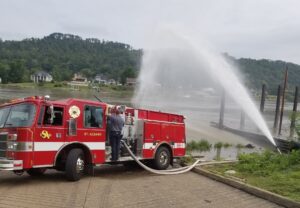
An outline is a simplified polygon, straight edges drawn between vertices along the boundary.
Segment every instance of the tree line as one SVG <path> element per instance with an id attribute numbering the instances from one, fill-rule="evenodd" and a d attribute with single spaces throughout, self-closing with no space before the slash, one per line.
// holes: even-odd
<path id="1" fill-rule="evenodd" d="M 225 57 L 231 62 L 238 67 L 241 73 L 243 81 L 249 90 L 250 89 L 260 92 L 262 85 L 266 83 L 267 89 L 269 94 L 275 95 L 277 93 L 277 89 L 278 85 L 283 85 L 285 69 L 288 68 L 288 90 L 293 91 L 296 85 L 300 87 L 300 65 L 299 65 L 278 60 L 274 61 L 275 60 L 262 59 L 258 60 L 247 58 L 243 58 L 237 59 L 225 53 Z"/>
<path id="2" fill-rule="evenodd" d="M 55 81 L 67 81 L 72 79 L 74 73 L 80 73 L 89 78 L 93 78 L 97 74 L 102 74 L 108 79 L 114 79 L 124 83 L 127 77 L 136 77 L 141 64 L 142 50 L 133 48 L 127 44 L 90 38 L 84 39 L 75 35 L 58 33 L 54 33 L 42 38 L 31 38 L 18 41 L 7 40 L 5 41 L 0 40 L 0 76 L 3 83 L 13 82 L 13 83 L 30 81 L 30 75 L 38 71 L 45 71 L 51 74 Z M 300 66 L 296 64 L 279 61 L 274 61 L 265 59 L 259 60 L 244 58 L 237 59 L 224 53 L 226 58 L 240 69 L 244 82 L 249 89 L 260 91 L 262 84 L 266 84 L 270 94 L 276 94 L 277 86 L 283 82 L 285 66 L 289 68 L 289 79 L 288 85 L 290 89 L 299 84 L 300 76 Z"/>
<path id="3" fill-rule="evenodd" d="M 45 71 L 51 74 L 56 81 L 67 81 L 72 78 L 74 73 L 80 73 L 89 78 L 93 77 L 97 74 L 105 75 L 108 79 L 112 78 L 116 80 L 123 81 L 127 78 L 123 76 L 135 77 L 140 66 L 140 62 L 142 54 L 142 50 L 133 49 L 130 45 L 122 43 L 95 39 L 95 38 L 82 39 L 81 37 L 74 35 L 58 33 L 54 33 L 42 38 L 31 38 L 20 41 L 2 41 L 0 38 L 0 76 L 2 79 L 2 83 L 13 82 L 26 82 L 30 81 L 30 75 L 38 71 Z"/>

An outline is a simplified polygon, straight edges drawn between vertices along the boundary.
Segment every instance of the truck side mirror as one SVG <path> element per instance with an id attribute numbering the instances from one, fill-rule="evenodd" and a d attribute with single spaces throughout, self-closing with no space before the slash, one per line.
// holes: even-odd
<path id="1" fill-rule="evenodd" d="M 70 120 L 68 122 L 68 135 L 71 136 L 75 136 L 77 133 L 77 123 L 76 119 L 72 118 L 70 118 Z"/>

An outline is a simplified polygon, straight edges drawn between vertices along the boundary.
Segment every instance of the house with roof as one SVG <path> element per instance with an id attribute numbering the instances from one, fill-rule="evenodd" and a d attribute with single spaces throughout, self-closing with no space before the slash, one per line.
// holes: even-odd
<path id="1" fill-rule="evenodd" d="M 137 79 L 135 78 L 126 78 L 126 85 L 129 86 L 135 86 L 137 83 Z"/>
<path id="2" fill-rule="evenodd" d="M 35 83 L 44 82 L 51 82 L 53 79 L 52 75 L 51 75 L 48 73 L 44 71 L 38 71 L 31 75 L 30 79 Z"/>
<path id="3" fill-rule="evenodd" d="M 116 85 L 117 84 L 116 80 L 112 79 L 109 79 L 107 83 L 110 85 Z"/>
<path id="4" fill-rule="evenodd" d="M 79 73 L 75 73 L 73 76 L 72 81 L 67 83 L 69 85 L 74 87 L 75 86 L 87 86 L 89 85 L 89 81 L 88 81 L 87 77 L 86 77 Z"/>
<path id="5" fill-rule="evenodd" d="M 76 82 L 78 82 L 87 83 L 88 81 L 87 77 L 86 77 L 79 73 L 75 73 L 73 76 L 72 80 Z"/>
<path id="6" fill-rule="evenodd" d="M 94 79 L 94 83 L 105 84 L 107 84 L 107 80 L 104 75 L 98 74 L 97 74 Z"/>

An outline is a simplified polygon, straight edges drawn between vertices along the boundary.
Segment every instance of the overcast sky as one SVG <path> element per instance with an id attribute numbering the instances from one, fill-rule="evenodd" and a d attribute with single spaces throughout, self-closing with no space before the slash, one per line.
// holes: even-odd
<path id="1" fill-rule="evenodd" d="M 294 62 L 300 64 L 300 1 L 296 0 L 160 0 L 59 0 L 0 0 L 0 37 L 4 40 L 18 40 L 31 37 L 42 37 L 54 32 L 58 32 L 75 34 L 85 38 L 90 37 L 127 43 L 136 48 L 143 48 L 147 39 L 156 28 L 162 25 L 176 25 L 176 28 L 183 28 L 195 37 L 199 35 L 205 38 L 221 52 L 227 52 L 236 57 L 243 57 L 277 59 Z"/>

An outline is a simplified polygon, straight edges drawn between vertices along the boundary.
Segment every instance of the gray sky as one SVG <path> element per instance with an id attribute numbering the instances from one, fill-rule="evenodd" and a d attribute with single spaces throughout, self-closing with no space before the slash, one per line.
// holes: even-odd
<path id="1" fill-rule="evenodd" d="M 127 43 L 136 48 L 143 48 L 147 39 L 156 28 L 162 25 L 176 25 L 176 28 L 181 28 L 196 37 L 201 36 L 208 40 L 221 52 L 227 52 L 236 57 L 243 57 L 277 59 L 294 62 L 300 64 L 300 18 L 300 1 L 296 0 L 160 0 L 53 0 L 0 0 L 0 37 L 5 40 L 18 40 L 30 37 L 42 37 L 54 32 L 58 32 L 75 34 L 85 38 L 90 37 Z"/>

